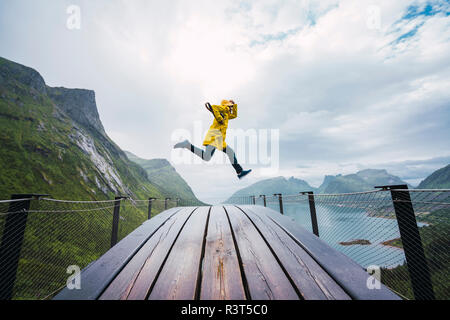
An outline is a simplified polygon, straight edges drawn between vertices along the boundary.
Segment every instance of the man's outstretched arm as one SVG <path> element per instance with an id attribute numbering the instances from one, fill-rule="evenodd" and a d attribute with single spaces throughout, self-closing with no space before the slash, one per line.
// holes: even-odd
<path id="1" fill-rule="evenodd" d="M 212 105 L 212 109 L 215 119 L 221 124 L 222 124 L 224 119 L 223 118 L 221 114 L 221 112 L 226 112 L 226 110 L 224 106 L 220 105 Z"/>

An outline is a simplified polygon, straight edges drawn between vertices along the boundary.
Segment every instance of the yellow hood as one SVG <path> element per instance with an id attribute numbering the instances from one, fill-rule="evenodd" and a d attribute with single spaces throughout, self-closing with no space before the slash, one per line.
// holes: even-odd
<path id="1" fill-rule="evenodd" d="M 234 104 L 232 103 L 228 100 L 222 100 L 221 105 L 226 106 L 231 106 Z"/>

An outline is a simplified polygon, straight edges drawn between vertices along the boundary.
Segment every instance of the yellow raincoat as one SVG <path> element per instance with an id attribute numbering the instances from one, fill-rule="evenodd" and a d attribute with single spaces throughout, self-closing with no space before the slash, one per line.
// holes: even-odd
<path id="1" fill-rule="evenodd" d="M 237 104 L 233 104 L 227 100 L 223 100 L 220 105 L 211 105 L 215 119 L 214 119 L 213 123 L 207 133 L 205 139 L 203 143 L 204 146 L 211 145 L 215 147 L 220 150 L 225 149 L 227 145 L 225 141 L 226 136 L 226 132 L 228 125 L 228 120 L 233 119 L 237 117 Z"/>

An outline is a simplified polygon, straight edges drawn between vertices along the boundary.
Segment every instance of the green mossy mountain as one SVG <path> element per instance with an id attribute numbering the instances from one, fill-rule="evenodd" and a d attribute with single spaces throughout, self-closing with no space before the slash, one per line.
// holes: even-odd
<path id="1" fill-rule="evenodd" d="M 421 182 L 417 188 L 420 189 L 450 189 L 450 164 L 434 172 L 429 176 Z"/>
<path id="2" fill-rule="evenodd" d="M 49 193 L 55 198 L 78 200 L 97 200 L 110 199 L 119 194 L 129 196 L 135 199 L 145 199 L 149 197 L 164 197 L 166 192 L 149 180 L 146 171 L 137 164 L 129 160 L 124 152 L 106 135 L 99 117 L 93 91 L 80 89 L 53 88 L 46 85 L 44 80 L 37 71 L 0 57 L 0 144 L 0 199 L 8 199 L 12 193 Z"/>
<path id="3" fill-rule="evenodd" d="M 390 174 L 385 170 L 368 169 L 360 171 L 355 174 L 331 176 L 325 176 L 323 183 L 319 188 L 315 188 L 309 185 L 306 181 L 292 177 L 288 179 L 284 177 L 279 177 L 262 180 L 255 183 L 234 193 L 232 197 L 236 197 L 254 195 L 258 196 L 262 194 L 269 195 L 276 193 L 281 193 L 286 195 L 291 194 L 298 194 L 299 192 L 310 191 L 317 193 L 347 193 L 374 190 L 374 186 L 384 185 L 407 184 L 399 178 Z"/>
<path id="4" fill-rule="evenodd" d="M 140 158 L 130 152 L 124 151 L 129 159 L 144 168 L 149 178 L 160 190 L 164 190 L 165 194 L 169 195 L 169 197 L 175 197 L 200 203 L 194 194 L 191 188 L 170 163 L 167 159 L 153 159 L 149 160 Z"/>

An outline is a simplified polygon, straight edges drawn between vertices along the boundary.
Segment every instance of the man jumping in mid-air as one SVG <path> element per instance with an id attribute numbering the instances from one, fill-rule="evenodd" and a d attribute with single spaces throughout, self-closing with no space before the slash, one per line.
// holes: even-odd
<path id="1" fill-rule="evenodd" d="M 205 104 L 206 108 L 213 114 L 214 120 L 204 140 L 203 145 L 207 147 L 203 150 L 193 145 L 187 140 L 177 143 L 173 148 L 186 148 L 205 161 L 209 161 L 212 157 L 216 149 L 218 149 L 226 153 L 237 174 L 238 178 L 241 179 L 252 171 L 250 170 L 244 170 L 239 164 L 233 149 L 227 145 L 225 141 L 228 124 L 228 119 L 233 119 L 237 117 L 237 104 L 235 104 L 233 100 L 223 100 L 220 105 L 211 105 L 208 103 Z"/>

